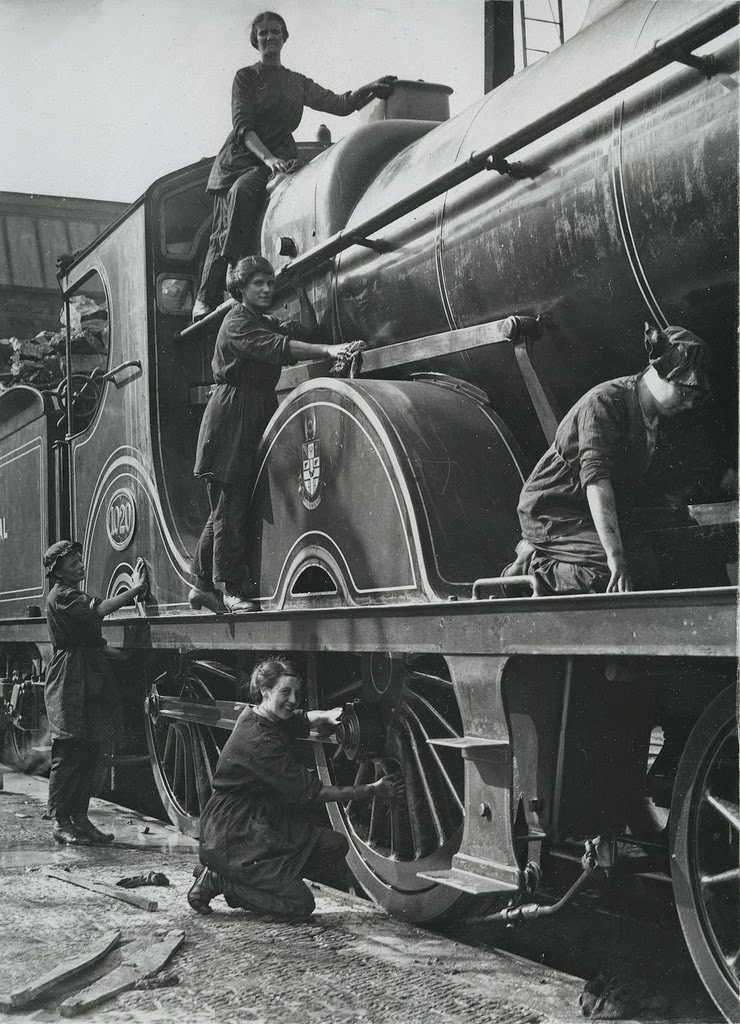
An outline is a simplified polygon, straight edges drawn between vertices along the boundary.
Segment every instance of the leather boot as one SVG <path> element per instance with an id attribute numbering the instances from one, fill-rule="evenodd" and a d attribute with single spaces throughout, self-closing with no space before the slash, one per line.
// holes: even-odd
<path id="1" fill-rule="evenodd" d="M 228 611 L 234 613 L 260 611 L 260 606 L 255 602 L 247 599 L 238 594 L 232 594 L 227 592 L 223 594 L 223 604 Z"/>
<path id="2" fill-rule="evenodd" d="M 199 299 L 196 299 L 191 314 L 193 323 L 195 323 L 207 316 L 212 312 L 212 307 L 205 302 Z"/>
<path id="3" fill-rule="evenodd" d="M 207 867 L 203 867 L 192 885 L 187 895 L 188 902 L 192 909 L 200 914 L 205 915 L 212 913 L 212 909 L 209 904 L 214 897 L 222 893 L 222 889 L 218 875 Z"/>
<path id="4" fill-rule="evenodd" d="M 78 831 L 69 819 L 56 820 L 52 833 L 55 842 L 63 845 L 82 846 L 87 846 L 92 845 L 90 838 L 83 833 Z"/>
<path id="5" fill-rule="evenodd" d="M 114 839 L 114 834 L 102 831 L 95 826 L 86 815 L 72 815 L 71 820 L 74 827 L 77 832 L 89 838 L 90 842 L 94 845 L 109 845 Z"/>
<path id="6" fill-rule="evenodd" d="M 224 604 L 222 592 L 218 590 L 206 591 L 194 586 L 189 592 L 188 599 L 190 605 L 193 610 L 198 611 L 204 606 L 216 614 L 224 614 L 228 610 Z"/>

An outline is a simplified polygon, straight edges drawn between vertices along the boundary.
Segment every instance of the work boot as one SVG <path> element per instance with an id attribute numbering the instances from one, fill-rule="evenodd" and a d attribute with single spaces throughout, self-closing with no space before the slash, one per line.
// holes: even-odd
<path id="1" fill-rule="evenodd" d="M 195 323 L 207 316 L 212 312 L 212 307 L 198 298 L 195 302 L 192 309 L 192 322 Z"/>
<path id="2" fill-rule="evenodd" d="M 194 587 L 189 591 L 188 598 L 190 606 L 193 610 L 197 611 L 204 607 L 217 614 L 224 614 L 228 610 L 225 605 L 221 591 L 215 590 L 205 590 L 198 587 Z"/>
<path id="3" fill-rule="evenodd" d="M 92 845 L 90 838 L 85 834 L 77 830 L 70 819 L 56 820 L 52 833 L 55 842 L 63 845 L 82 846 L 87 846 Z"/>
<path id="4" fill-rule="evenodd" d="M 242 612 L 251 612 L 259 610 L 259 605 L 252 601 L 244 598 L 238 594 L 223 593 L 223 604 L 228 611 L 233 613 Z"/>
<path id="5" fill-rule="evenodd" d="M 192 909 L 200 914 L 205 915 L 212 913 L 210 902 L 214 897 L 222 893 L 222 889 L 218 875 L 205 866 L 200 872 L 187 894 L 187 900 Z"/>
<path id="6" fill-rule="evenodd" d="M 90 841 L 93 845 L 107 845 L 114 840 L 114 834 L 102 831 L 95 826 L 86 815 L 74 815 L 70 818 L 76 831 L 83 835 L 88 837 Z"/>

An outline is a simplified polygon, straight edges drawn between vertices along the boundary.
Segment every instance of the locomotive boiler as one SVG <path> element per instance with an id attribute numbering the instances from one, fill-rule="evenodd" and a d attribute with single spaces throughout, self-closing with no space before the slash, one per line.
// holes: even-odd
<path id="1" fill-rule="evenodd" d="M 249 568 L 258 614 L 218 617 L 189 611 L 189 559 L 207 512 L 202 486 L 192 478 L 193 452 L 210 382 L 210 356 L 224 307 L 193 328 L 187 325 L 210 227 L 206 160 L 161 178 L 95 243 L 66 262 L 61 277 L 67 324 L 66 377 L 52 393 L 17 386 L 0 397 L 0 567 L 4 695 L 15 744 L 33 746 L 44 644 L 42 550 L 69 533 L 85 545 L 90 591 L 109 595 L 128 585 L 136 554 L 151 563 L 153 601 L 105 623 L 110 642 L 130 649 L 127 676 L 139 678 L 144 729 L 155 780 L 172 821 L 194 835 L 220 747 L 238 715 L 250 666 L 267 650 L 287 651 L 304 667 L 313 706 L 348 705 L 339 734 L 306 747 L 324 781 L 363 782 L 399 768 L 406 778 L 407 804 L 384 817 L 371 807 L 330 808 L 331 821 L 350 841 L 350 865 L 367 893 L 394 913 L 424 923 L 475 907 L 509 923 L 542 916 L 541 883 L 576 865 L 574 888 L 629 870 L 669 881 L 696 968 L 722 1012 L 731 1017 L 737 1002 L 738 827 L 734 607 L 736 504 L 722 497 L 717 480 L 736 462 L 737 196 L 737 14 L 734 2 L 593 1 L 582 30 L 565 45 L 449 120 L 444 87 L 403 81 L 363 124 L 333 146 L 305 147 L 307 165 L 273 183 L 260 228 L 260 249 L 279 269 L 275 313 L 320 324 L 336 341 L 362 338 L 369 344 L 355 378 L 331 379 L 322 363 L 285 369 L 279 387 L 283 399 L 263 438 L 251 501 Z M 642 593 L 564 597 L 503 596 L 497 581 L 518 540 L 516 503 L 525 474 L 550 441 L 561 412 L 595 382 L 641 368 L 643 322 L 686 325 L 709 341 L 722 372 L 716 403 L 667 459 L 681 495 L 644 513 L 662 566 L 663 589 Z"/>

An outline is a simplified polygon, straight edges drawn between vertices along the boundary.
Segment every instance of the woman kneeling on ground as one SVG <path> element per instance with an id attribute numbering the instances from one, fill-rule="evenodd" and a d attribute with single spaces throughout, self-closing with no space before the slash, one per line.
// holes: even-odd
<path id="1" fill-rule="evenodd" d="M 201 817 L 200 858 L 203 868 L 187 895 L 190 906 L 200 914 L 211 913 L 210 900 L 222 893 L 229 906 L 247 909 L 286 920 L 306 920 L 315 908 L 314 898 L 302 878 L 323 880 L 328 867 L 344 860 L 349 848 L 345 836 L 312 823 L 309 812 L 318 804 L 368 800 L 376 796 L 391 802 L 405 791 L 401 775 L 387 776 L 372 784 L 353 786 L 324 786 L 319 778 L 296 759 L 291 740 L 306 736 L 311 725 L 331 731 L 337 726 L 343 709 L 339 707 L 326 711 L 299 711 L 303 683 L 294 665 L 285 659 L 270 659 L 259 664 L 252 673 L 251 692 L 260 702 L 244 709 L 222 751 L 213 778 L 213 792 Z"/>
<path id="2" fill-rule="evenodd" d="M 348 345 L 329 345 L 319 340 L 320 330 L 302 327 L 299 322 L 281 322 L 265 313 L 272 303 L 275 270 L 265 258 L 251 255 L 239 261 L 229 276 L 229 291 L 239 302 L 226 316 L 219 331 L 211 366 L 215 385 L 204 414 L 198 438 L 194 475 L 206 480 L 210 513 L 197 546 L 192 564 L 194 585 L 189 594 L 190 605 L 196 610 L 204 606 L 217 613 L 257 610 L 257 605 L 243 597 L 242 586 L 246 570 L 246 526 L 256 451 L 264 429 L 278 405 L 275 390 L 283 365 L 291 365 L 300 360 L 335 359 L 344 353 Z M 225 593 L 214 587 L 214 580 L 225 583 Z"/>

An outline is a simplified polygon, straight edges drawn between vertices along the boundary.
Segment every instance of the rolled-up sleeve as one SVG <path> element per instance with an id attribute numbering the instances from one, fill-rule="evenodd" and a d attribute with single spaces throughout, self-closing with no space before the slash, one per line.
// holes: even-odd
<path id="1" fill-rule="evenodd" d="M 236 138 L 243 142 L 245 134 L 249 131 L 256 131 L 255 78 L 251 68 L 243 68 L 236 73 L 232 86 L 232 98 L 231 102 L 233 130 Z"/>
<path id="2" fill-rule="evenodd" d="M 259 362 L 281 365 L 292 365 L 295 361 L 290 352 L 289 343 L 290 339 L 287 335 L 256 329 L 244 335 L 233 339 L 230 343 L 232 347 L 240 356 Z"/>
<path id="3" fill-rule="evenodd" d="M 88 621 L 96 623 L 100 620 L 97 612 L 97 607 L 101 603 L 101 599 L 71 588 L 60 589 L 56 595 L 55 605 L 57 612 L 76 622 Z"/>
<path id="4" fill-rule="evenodd" d="M 320 326 L 310 327 L 306 326 L 298 321 L 285 321 L 280 324 L 280 330 L 284 332 L 291 338 L 293 338 L 311 343 L 323 343 L 325 340 L 325 332 Z"/>
<path id="5" fill-rule="evenodd" d="M 340 116 L 345 116 L 355 111 L 351 97 L 353 93 L 349 92 L 341 94 L 336 94 L 330 90 L 324 88 L 305 76 L 301 76 L 303 87 L 303 101 L 304 105 L 317 110 Z"/>
<path id="6" fill-rule="evenodd" d="M 604 395 L 596 394 L 584 403 L 578 415 L 578 451 L 580 483 L 583 488 L 600 480 L 611 478 L 614 465 L 620 454 L 624 452 L 626 437 L 620 414 L 621 407 Z"/>
<path id="7" fill-rule="evenodd" d="M 238 357 L 275 365 L 291 365 L 295 363 L 289 347 L 290 336 L 278 320 L 271 317 L 265 317 L 258 321 L 243 315 L 232 315 L 222 328 L 226 333 L 226 344 Z"/>

